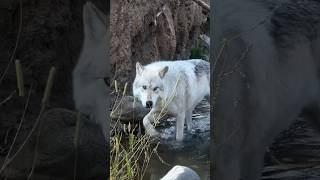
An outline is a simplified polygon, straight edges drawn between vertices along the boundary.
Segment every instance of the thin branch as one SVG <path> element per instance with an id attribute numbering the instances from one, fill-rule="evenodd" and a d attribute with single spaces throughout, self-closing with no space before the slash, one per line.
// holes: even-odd
<path id="1" fill-rule="evenodd" d="M 19 28 L 17 37 L 14 49 L 9 61 L 6 68 L 5 69 L 0 78 L 0 86 L 3 80 L 4 80 L 5 76 L 7 73 L 10 67 L 11 63 L 12 63 L 16 53 L 20 39 L 22 30 L 22 17 L 23 19 L 22 15 L 23 11 L 22 4 L 22 0 L 20 0 L 20 17 Z"/>
<path id="2" fill-rule="evenodd" d="M 33 85 L 32 83 L 28 94 L 28 95 L 24 108 L 24 110 L 18 126 L 17 131 L 15 135 L 12 143 L 6 157 L 5 158 L 4 162 L 1 168 L 2 169 L 4 169 L 4 167 L 7 162 L 7 160 L 8 160 L 13 149 L 13 147 L 16 142 L 16 141 L 21 129 L 23 121 L 24 121 L 26 112 L 28 108 L 31 94 L 33 86 Z"/>
<path id="3" fill-rule="evenodd" d="M 204 9 L 209 12 L 210 12 L 210 5 L 209 5 L 201 0 L 192 0 Z"/>
<path id="4" fill-rule="evenodd" d="M 11 99 L 12 99 L 13 95 L 17 92 L 15 91 L 16 90 L 12 91 L 8 97 L 1 101 L 0 102 L 0 106 L 4 104 Z"/>
<path id="5" fill-rule="evenodd" d="M 45 109 L 43 108 L 41 108 L 40 112 L 32 128 L 23 142 L 13 156 L 5 162 L 0 170 L 0 176 L 4 170 L 16 157 L 22 150 L 30 139 L 36 129 L 37 125 L 39 124 L 40 120 L 42 117 Z"/>

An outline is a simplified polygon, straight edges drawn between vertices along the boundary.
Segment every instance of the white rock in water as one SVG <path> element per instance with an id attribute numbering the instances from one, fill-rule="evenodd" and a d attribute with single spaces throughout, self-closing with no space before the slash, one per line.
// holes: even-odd
<path id="1" fill-rule="evenodd" d="M 176 165 L 163 177 L 159 180 L 201 180 L 199 176 L 195 171 L 188 167 L 177 165 Z"/>

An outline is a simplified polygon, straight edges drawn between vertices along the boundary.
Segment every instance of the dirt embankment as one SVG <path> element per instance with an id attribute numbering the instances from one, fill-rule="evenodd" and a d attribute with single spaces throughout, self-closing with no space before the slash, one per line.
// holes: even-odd
<path id="1" fill-rule="evenodd" d="M 138 61 L 145 64 L 161 59 L 185 59 L 189 58 L 191 49 L 195 44 L 201 32 L 202 26 L 207 22 L 207 16 L 202 8 L 192 0 L 156 0 L 120 1 L 113 0 L 111 7 L 110 31 L 111 33 L 111 47 L 110 52 L 111 58 L 112 72 L 116 79 L 122 83 L 126 82 L 131 83 L 135 74 L 135 63 Z"/>

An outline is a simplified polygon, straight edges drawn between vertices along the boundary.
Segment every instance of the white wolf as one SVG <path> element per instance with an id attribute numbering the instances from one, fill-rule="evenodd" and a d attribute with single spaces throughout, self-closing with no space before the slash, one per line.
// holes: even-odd
<path id="1" fill-rule="evenodd" d="M 145 117 L 143 120 L 143 124 L 148 134 L 152 136 L 157 136 L 159 134 L 152 124 L 154 120 L 153 116 L 159 113 L 160 110 L 165 107 L 163 102 L 167 102 L 167 107 L 168 113 L 176 117 L 176 141 L 183 141 L 185 119 L 187 126 L 189 132 L 192 128 L 192 112 L 196 105 L 206 96 L 210 94 L 210 87 L 209 83 L 210 77 L 209 73 L 210 69 L 210 64 L 206 61 L 198 59 L 193 59 L 191 60 L 167 61 L 158 61 L 145 66 L 142 66 L 138 61 L 136 64 L 136 76 L 133 85 L 133 95 L 139 99 L 140 99 L 144 107 L 152 108 L 150 112 Z"/>
<path id="2" fill-rule="evenodd" d="M 109 140 L 107 130 L 108 130 L 107 111 L 108 104 L 107 99 L 108 93 L 107 88 L 109 88 L 105 83 L 104 78 L 106 78 L 108 70 L 107 61 L 107 27 L 106 29 L 107 20 L 106 16 L 91 3 L 87 2 L 83 8 L 84 39 L 82 50 L 77 64 L 73 72 L 73 96 L 75 103 L 76 109 L 82 113 L 89 115 L 90 119 L 98 123 L 102 129 L 103 134 L 107 140 Z"/>

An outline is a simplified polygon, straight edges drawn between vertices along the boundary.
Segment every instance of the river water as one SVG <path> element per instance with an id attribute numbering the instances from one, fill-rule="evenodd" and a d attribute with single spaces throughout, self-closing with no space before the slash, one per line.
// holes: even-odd
<path id="1" fill-rule="evenodd" d="M 192 132 L 187 132 L 185 127 L 185 132 L 184 141 L 178 144 L 175 140 L 175 118 L 169 118 L 165 122 L 161 124 L 159 131 L 161 132 L 161 136 L 160 143 L 157 149 L 157 154 L 154 154 L 151 159 L 147 170 L 144 179 L 147 180 L 158 180 L 166 174 L 173 166 L 178 165 L 188 166 L 198 173 L 202 180 L 206 180 L 211 178 L 209 177 L 210 171 L 210 162 L 209 158 L 210 142 L 210 104 L 205 100 L 198 105 L 194 111 L 192 125 Z"/>

